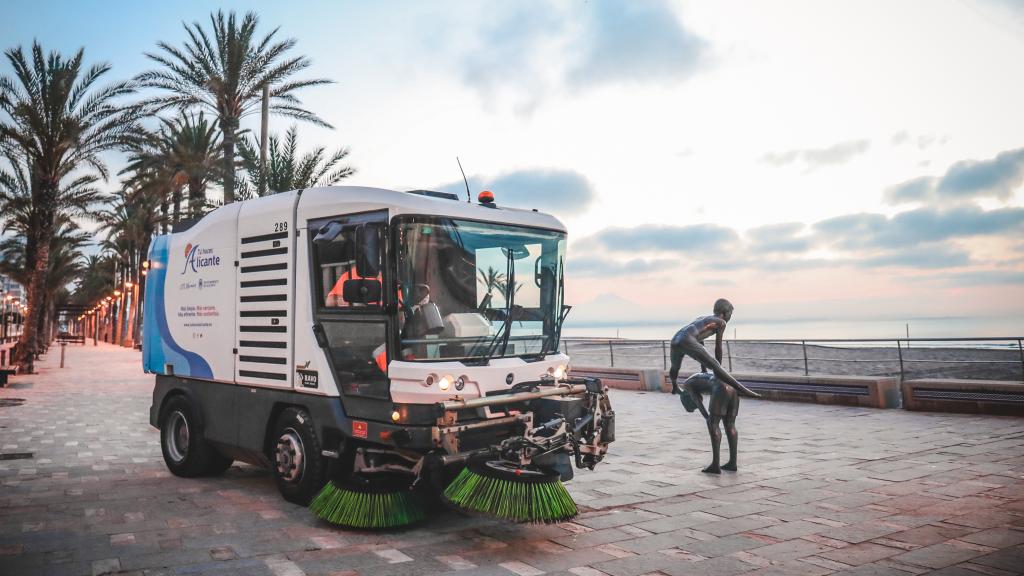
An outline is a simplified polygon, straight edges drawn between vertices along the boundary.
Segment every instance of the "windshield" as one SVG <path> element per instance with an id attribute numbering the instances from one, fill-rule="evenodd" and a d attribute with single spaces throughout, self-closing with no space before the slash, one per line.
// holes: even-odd
<path id="1" fill-rule="evenodd" d="M 406 217 L 396 225 L 402 358 L 409 360 L 464 359 L 541 354 L 555 350 L 559 319 L 562 306 L 562 284 L 565 249 L 565 233 L 505 225 L 434 217 Z"/>

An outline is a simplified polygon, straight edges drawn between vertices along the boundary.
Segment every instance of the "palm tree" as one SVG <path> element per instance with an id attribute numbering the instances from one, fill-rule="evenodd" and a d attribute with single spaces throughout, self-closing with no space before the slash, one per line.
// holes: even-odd
<path id="1" fill-rule="evenodd" d="M 247 12 L 239 23 L 233 10 L 226 17 L 222 10 L 210 15 L 210 33 L 197 23 L 183 24 L 189 38 L 182 49 L 163 42 L 157 43 L 162 52 L 158 54 L 147 53 L 147 57 L 163 67 L 142 73 L 136 78 L 144 85 L 167 92 L 151 102 L 156 110 L 197 107 L 211 111 L 216 115 L 222 135 L 224 203 L 229 203 L 235 200 L 235 146 L 241 118 L 258 110 L 264 86 L 269 87 L 270 111 L 327 127 L 331 126 L 314 114 L 300 107 L 295 93 L 302 88 L 330 83 L 324 79 L 292 80 L 293 76 L 308 67 L 312 61 L 303 56 L 290 57 L 285 54 L 296 45 L 295 39 L 275 40 L 277 27 L 261 38 L 256 37 L 258 18 L 253 12 Z"/>
<path id="2" fill-rule="evenodd" d="M 116 255 L 119 275 L 118 282 L 139 280 L 142 263 L 148 253 L 150 240 L 158 228 L 160 220 L 153 198 L 123 190 L 114 194 L 110 207 L 102 211 L 96 216 L 100 224 L 100 229 L 106 231 L 106 236 L 100 243 L 100 247 L 109 254 Z"/>
<path id="3" fill-rule="evenodd" d="M 116 269 L 115 258 L 109 254 L 95 254 L 85 257 L 82 263 L 81 271 L 75 282 L 75 288 L 73 299 L 75 303 L 83 305 L 91 305 L 114 290 L 114 278 Z"/>
<path id="4" fill-rule="evenodd" d="M 108 64 L 98 64 L 83 70 L 83 49 L 68 58 L 56 52 L 45 55 L 42 47 L 34 41 L 29 59 L 19 46 L 4 52 L 14 71 L 14 76 L 0 78 L 0 145 L 5 155 L 22 159 L 26 170 L 29 198 L 26 250 L 33 268 L 28 284 L 28 318 L 19 349 L 19 362 L 25 371 L 31 372 L 37 347 L 38 327 L 46 298 L 46 278 L 50 265 L 51 241 L 59 229 L 62 207 L 67 204 L 61 194 L 69 188 L 61 183 L 76 171 L 90 169 L 105 178 L 108 173 L 100 154 L 122 146 L 136 127 L 141 108 L 119 106 L 116 99 L 133 93 L 133 83 L 119 82 L 103 87 L 97 86 L 98 80 L 111 69 Z"/>
<path id="5" fill-rule="evenodd" d="M 478 281 L 484 285 L 486 289 L 486 294 L 480 303 L 479 308 L 482 309 L 490 307 L 491 302 L 493 298 L 493 293 L 495 289 L 499 289 L 503 294 L 503 287 L 506 282 L 506 274 L 498 272 L 498 270 L 489 266 L 486 272 L 482 269 L 478 269 L 479 276 Z"/>
<path id="6" fill-rule="evenodd" d="M 243 199 L 254 195 L 249 188 L 249 182 L 256 184 L 256 190 L 264 189 L 270 194 L 292 190 L 331 185 L 354 174 L 355 169 L 347 165 L 338 166 L 340 162 L 348 156 L 349 152 L 346 148 L 337 149 L 332 155 L 327 155 L 324 147 L 318 147 L 299 158 L 297 148 L 297 129 L 293 125 L 286 133 L 283 146 L 276 135 L 270 136 L 265 171 L 261 166 L 257 143 L 246 139 L 239 140 L 239 152 L 242 159 L 242 164 L 249 176 L 248 181 L 244 180 L 239 185 L 239 197 Z"/>
<path id="7" fill-rule="evenodd" d="M 175 119 L 160 119 L 160 128 L 155 132 L 141 133 L 130 146 L 128 164 L 121 174 L 129 174 L 128 185 L 148 194 L 163 197 L 173 205 L 173 223 L 179 222 L 181 216 L 182 190 L 188 188 L 188 213 L 191 218 L 201 217 L 207 204 L 206 190 L 209 183 L 219 180 L 222 168 L 220 141 L 220 135 L 213 124 L 207 120 L 202 112 L 198 114 L 182 112 Z"/>

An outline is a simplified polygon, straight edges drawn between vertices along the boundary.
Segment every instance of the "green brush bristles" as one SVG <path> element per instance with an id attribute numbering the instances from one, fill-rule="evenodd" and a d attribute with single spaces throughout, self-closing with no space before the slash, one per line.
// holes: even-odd
<path id="1" fill-rule="evenodd" d="M 577 516 L 577 507 L 569 493 L 556 477 L 551 482 L 520 482 L 480 475 L 466 467 L 444 491 L 444 498 L 453 505 L 464 510 L 488 515 L 521 523 L 552 523 L 565 521 Z"/>
<path id="2" fill-rule="evenodd" d="M 349 527 L 367 529 L 396 528 L 419 522 L 425 518 L 425 513 L 416 495 L 410 490 L 377 493 L 356 491 L 336 486 L 333 481 L 328 483 L 309 505 L 310 510 L 318 517 L 330 523 Z"/>

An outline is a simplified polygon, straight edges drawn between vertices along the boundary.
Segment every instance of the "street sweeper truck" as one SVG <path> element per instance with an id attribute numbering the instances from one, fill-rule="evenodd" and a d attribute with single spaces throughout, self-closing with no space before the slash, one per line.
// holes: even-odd
<path id="1" fill-rule="evenodd" d="M 569 308 L 564 302 L 566 232 L 563 224 L 549 214 L 499 205 L 490 192 L 482 192 L 476 204 L 433 190 L 405 192 L 361 187 L 324 187 L 288 192 L 226 205 L 152 240 L 145 292 L 143 364 L 156 377 L 149 422 L 160 430 L 163 457 L 172 474 L 187 477 L 219 474 L 237 460 L 270 468 L 284 499 L 307 506 L 328 522 L 358 528 L 392 528 L 424 519 L 435 502 L 518 522 L 552 522 L 574 517 L 577 508 L 562 483 L 580 468 L 591 469 L 602 460 L 615 436 L 614 414 L 601 381 L 568 376 L 569 358 L 559 350 L 561 327 Z"/>

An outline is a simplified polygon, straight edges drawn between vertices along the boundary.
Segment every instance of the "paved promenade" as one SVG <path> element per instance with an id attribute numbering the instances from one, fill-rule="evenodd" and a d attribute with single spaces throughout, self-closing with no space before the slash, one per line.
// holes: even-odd
<path id="1" fill-rule="evenodd" d="M 343 532 L 318 522 L 304 509 L 282 501 L 268 472 L 237 464 L 222 477 L 186 481 L 169 475 L 161 459 L 158 432 L 147 425 L 152 379 L 140 373 L 138 352 L 91 343 L 67 347 L 67 368 L 57 368 L 60 348 L 54 347 L 40 364 L 40 375 L 14 377 L 0 398 L 0 575 L 215 574 L 302 576 L 457 574 L 461 576 L 567 574 L 586 576 L 778 574 L 903 574 L 996 575 L 1024 573 L 1024 419 L 915 413 L 744 400 L 740 413 L 740 471 L 713 478 L 698 472 L 709 460 L 707 435 L 700 417 L 684 413 L 674 396 L 613 390 L 612 401 L 618 416 L 618 439 L 605 463 L 592 472 L 580 471 L 569 487 L 584 511 L 575 522 L 549 526 L 518 526 L 447 513 L 418 528 L 392 533 Z"/>

